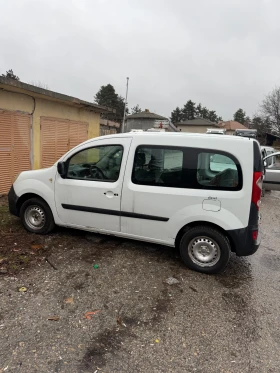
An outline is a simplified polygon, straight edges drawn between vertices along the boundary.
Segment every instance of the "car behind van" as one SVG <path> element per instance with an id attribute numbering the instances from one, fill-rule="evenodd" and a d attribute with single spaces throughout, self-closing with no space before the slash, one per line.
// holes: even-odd
<path id="1" fill-rule="evenodd" d="M 263 196 L 265 191 L 278 190 L 280 190 L 280 152 L 277 152 L 273 147 L 265 146 L 261 146 L 261 152 L 265 168 L 263 186 Z"/>
<path id="2" fill-rule="evenodd" d="M 276 152 L 276 151 L 273 147 L 267 146 L 261 146 L 261 154 L 263 159 L 267 157 L 267 156 Z M 269 161 L 272 162 L 272 159 Z"/>
<path id="3" fill-rule="evenodd" d="M 246 256 L 255 253 L 260 244 L 259 221 L 259 210 L 262 186 L 263 166 L 259 143 L 255 140 L 234 136 L 223 136 L 223 142 L 218 135 L 175 133 L 132 132 L 124 134 L 104 136 L 86 141 L 68 152 L 55 164 L 47 169 L 22 172 L 9 191 L 9 207 L 12 214 L 20 217 L 25 228 L 32 233 L 45 234 L 51 232 L 55 225 L 112 235 L 180 248 L 181 258 L 189 268 L 206 273 L 216 273 L 225 269 L 232 251 L 239 256 Z"/>
<path id="4" fill-rule="evenodd" d="M 243 137 L 252 138 L 256 139 L 257 137 L 257 130 L 255 129 L 236 129 L 234 134 L 235 136 L 239 136 Z"/>

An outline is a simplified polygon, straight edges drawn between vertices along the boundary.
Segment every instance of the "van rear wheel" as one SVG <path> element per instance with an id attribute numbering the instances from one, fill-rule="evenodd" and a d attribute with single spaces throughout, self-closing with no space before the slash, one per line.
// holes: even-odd
<path id="1" fill-rule="evenodd" d="M 20 218 L 26 230 L 33 233 L 42 234 L 46 234 L 53 230 L 55 225 L 53 217 L 51 210 L 46 202 L 39 198 L 31 198 L 23 203 L 20 210 Z"/>
<path id="2" fill-rule="evenodd" d="M 180 242 L 180 252 L 182 260 L 189 268 L 203 273 L 214 274 L 221 272 L 226 268 L 230 258 L 231 249 L 230 244 L 226 236 L 216 229 L 205 226 L 197 226 L 187 230 L 183 235 Z"/>

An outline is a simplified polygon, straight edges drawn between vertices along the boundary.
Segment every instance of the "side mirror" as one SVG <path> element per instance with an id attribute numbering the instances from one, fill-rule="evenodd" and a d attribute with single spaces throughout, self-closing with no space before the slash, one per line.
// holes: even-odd
<path id="1" fill-rule="evenodd" d="M 66 175 L 66 167 L 65 162 L 58 162 L 57 166 L 57 170 L 61 177 L 64 178 Z"/>
<path id="2" fill-rule="evenodd" d="M 264 161 L 264 167 L 267 167 L 267 161 Z"/>

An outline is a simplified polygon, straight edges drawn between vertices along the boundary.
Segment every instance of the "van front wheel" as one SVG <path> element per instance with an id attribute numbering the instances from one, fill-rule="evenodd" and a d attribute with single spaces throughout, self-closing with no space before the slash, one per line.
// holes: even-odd
<path id="1" fill-rule="evenodd" d="M 20 210 L 20 218 L 26 230 L 33 233 L 41 234 L 45 234 L 49 233 L 53 229 L 55 225 L 53 217 L 51 210 L 45 201 L 39 198 L 31 198 L 23 203 Z"/>
<path id="2" fill-rule="evenodd" d="M 182 260 L 189 268 L 204 273 L 211 274 L 215 274 L 223 271 L 226 267 L 230 258 L 231 249 L 230 244 L 226 236 L 216 229 L 205 226 L 197 226 L 187 230 L 183 235 L 180 242 L 180 252 Z"/>

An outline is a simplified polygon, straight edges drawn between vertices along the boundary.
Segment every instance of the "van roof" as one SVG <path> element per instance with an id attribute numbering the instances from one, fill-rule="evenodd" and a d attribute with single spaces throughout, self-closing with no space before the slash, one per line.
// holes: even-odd
<path id="1" fill-rule="evenodd" d="M 230 140 L 239 142 L 250 141 L 256 141 L 255 139 L 244 137 L 229 135 L 223 135 L 222 138 L 220 134 L 212 134 L 211 137 L 212 140 L 209 140 L 210 138 L 208 134 L 204 133 L 203 134 L 199 133 L 174 132 L 148 132 L 144 131 L 146 132 L 131 132 L 116 134 L 107 135 L 99 137 L 98 138 L 106 139 L 119 138 L 120 138 L 147 137 L 159 138 L 164 137 L 205 137 L 208 141 L 213 141 L 213 139 L 218 139 L 223 141 L 226 140 Z M 97 139 L 97 137 L 86 141 L 87 142 L 93 141 L 93 140 Z"/>

